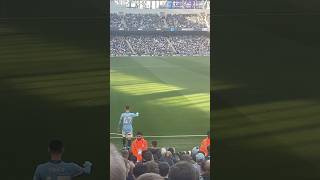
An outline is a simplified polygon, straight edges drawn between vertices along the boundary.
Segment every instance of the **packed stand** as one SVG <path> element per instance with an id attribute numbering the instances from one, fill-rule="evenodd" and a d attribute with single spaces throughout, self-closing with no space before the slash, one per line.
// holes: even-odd
<path id="1" fill-rule="evenodd" d="M 143 35 L 145 36 L 137 35 L 132 35 L 128 36 L 113 36 L 111 39 L 111 56 L 125 56 L 134 55 L 143 56 L 147 55 L 148 56 L 206 56 L 210 55 L 210 41 L 209 37 L 201 35 L 179 35 L 171 36 L 149 35 Z M 132 48 L 131 50 L 128 44 L 128 42 Z"/>
<path id="2" fill-rule="evenodd" d="M 152 141 L 151 147 L 148 147 L 148 142 L 141 136 L 132 142 L 131 148 L 127 149 L 126 148 L 122 149 L 120 153 L 116 149 L 114 145 L 110 144 L 110 159 L 111 157 L 110 165 L 111 167 L 110 180 L 210 180 L 210 136 L 209 132 L 207 137 L 203 139 L 200 145 L 195 147 L 190 151 L 176 152 L 174 148 L 159 148 L 157 145 L 157 141 Z"/>
<path id="3" fill-rule="evenodd" d="M 126 14 L 124 17 L 125 22 L 128 30 L 153 30 L 162 29 L 164 26 L 163 18 L 161 17 L 157 14 Z"/>
<path id="4" fill-rule="evenodd" d="M 197 55 L 204 55 L 206 56 L 210 54 L 210 39 L 205 36 L 170 36 L 169 39 L 176 51 L 176 54 L 179 55 L 184 55 L 188 56 Z"/>
<path id="5" fill-rule="evenodd" d="M 119 15 L 115 13 L 112 13 L 110 16 L 110 26 L 111 30 L 118 30 L 125 27 L 123 23 L 122 24 L 123 16 L 124 15 Z"/>
<path id="6" fill-rule="evenodd" d="M 127 56 L 132 54 L 132 51 L 131 51 L 129 46 L 127 42 L 126 41 L 125 37 L 119 36 L 113 36 L 110 42 L 110 54 L 113 56 Z"/>
<path id="7" fill-rule="evenodd" d="M 207 28 L 207 25 L 204 19 L 204 16 L 199 15 L 195 14 L 168 14 L 166 18 L 168 26 L 170 27 L 179 28 L 194 28 L 196 29 Z"/>
<path id="8" fill-rule="evenodd" d="M 179 30 L 183 28 L 192 28 L 196 30 L 200 30 L 203 28 L 208 28 L 205 18 L 209 19 L 209 15 L 191 14 L 168 14 L 164 16 L 157 14 L 132 14 L 128 13 L 123 15 L 120 15 L 116 13 L 112 13 L 110 17 L 110 28 L 113 30 L 118 30 L 121 28 L 134 31 L 141 30 L 147 31 L 162 30 L 168 30 L 172 28 Z"/>

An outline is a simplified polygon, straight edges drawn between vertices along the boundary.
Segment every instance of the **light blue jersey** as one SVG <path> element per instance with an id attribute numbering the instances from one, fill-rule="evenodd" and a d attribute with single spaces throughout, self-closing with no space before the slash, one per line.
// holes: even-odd
<path id="1" fill-rule="evenodd" d="M 119 128 L 122 123 L 122 131 L 126 133 L 132 133 L 133 129 L 132 124 L 134 116 L 135 117 L 139 116 L 139 113 L 137 113 L 125 112 L 121 114 L 119 124 Z"/>
<path id="2" fill-rule="evenodd" d="M 37 167 L 34 175 L 33 180 L 72 180 L 74 177 L 82 175 L 89 175 L 91 172 L 91 164 L 90 162 L 86 162 L 83 167 L 80 166 L 74 163 L 67 163 L 63 161 L 49 161 L 49 162 L 42 164 L 38 165 Z"/>

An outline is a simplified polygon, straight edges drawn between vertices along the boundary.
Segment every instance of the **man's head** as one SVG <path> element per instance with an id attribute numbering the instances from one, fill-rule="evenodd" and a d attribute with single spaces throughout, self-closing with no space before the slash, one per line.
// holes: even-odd
<path id="1" fill-rule="evenodd" d="M 182 161 L 177 163 L 173 166 L 172 166 L 169 172 L 169 179 L 172 180 L 199 180 L 199 173 L 197 169 L 190 163 L 186 161 Z"/>
<path id="2" fill-rule="evenodd" d="M 167 177 L 170 169 L 169 164 L 166 162 L 160 162 L 159 165 L 159 174 L 163 177 Z"/>
<path id="3" fill-rule="evenodd" d="M 149 161 L 145 163 L 145 164 L 147 168 L 147 173 L 155 173 L 159 174 L 159 168 L 158 163 L 157 163 L 153 161 Z"/>
<path id="4" fill-rule="evenodd" d="M 48 150 L 51 155 L 62 155 L 62 154 L 64 150 L 64 146 L 62 142 L 62 141 L 55 139 L 56 140 L 51 140 L 49 143 Z"/>
<path id="5" fill-rule="evenodd" d="M 129 105 L 126 105 L 125 107 L 125 111 L 129 111 L 130 109 Z"/>
<path id="6" fill-rule="evenodd" d="M 127 171 L 124 160 L 118 152 L 113 144 L 110 144 L 110 180 L 125 180 L 126 178 L 126 173 Z"/>
<path id="7" fill-rule="evenodd" d="M 153 148 L 157 147 L 157 141 L 152 141 L 152 147 L 155 147 Z"/>
<path id="8" fill-rule="evenodd" d="M 143 137 L 143 135 L 139 130 L 136 134 L 136 138 L 137 140 L 141 140 Z"/>
<path id="9" fill-rule="evenodd" d="M 140 176 L 139 177 L 137 180 L 163 180 L 165 179 L 158 174 L 152 173 L 146 173 Z"/>
<path id="10" fill-rule="evenodd" d="M 152 155 L 151 151 L 147 150 L 142 152 L 142 156 L 145 161 L 150 161 L 154 160 L 153 157 L 153 153 Z"/>
<path id="11" fill-rule="evenodd" d="M 207 131 L 207 137 L 210 138 L 210 131 Z"/>
<path id="12" fill-rule="evenodd" d="M 145 164 L 141 163 L 137 163 L 133 169 L 133 174 L 135 178 L 137 178 L 141 175 L 147 172 L 147 166 Z"/>

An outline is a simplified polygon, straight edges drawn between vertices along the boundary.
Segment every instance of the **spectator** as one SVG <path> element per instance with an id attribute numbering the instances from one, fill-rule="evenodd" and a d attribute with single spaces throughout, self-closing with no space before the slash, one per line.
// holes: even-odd
<path id="1" fill-rule="evenodd" d="M 147 168 L 147 173 L 154 173 L 159 174 L 159 167 L 157 163 L 153 161 L 149 161 L 145 163 L 145 164 Z"/>
<path id="2" fill-rule="evenodd" d="M 197 153 L 196 156 L 196 163 L 194 164 L 195 168 L 198 170 L 199 174 L 201 170 L 201 166 L 200 168 L 202 162 L 205 161 L 205 157 L 203 153 Z"/>
<path id="3" fill-rule="evenodd" d="M 191 154 L 192 159 L 195 161 L 196 161 L 196 155 L 199 151 L 199 147 L 197 146 L 193 148 Z"/>
<path id="4" fill-rule="evenodd" d="M 147 173 L 145 174 L 144 174 L 140 176 L 139 177 L 137 180 L 163 180 L 165 179 L 158 174 L 152 173 Z"/>
<path id="5" fill-rule="evenodd" d="M 199 150 L 205 153 L 205 157 L 206 156 L 210 155 L 208 153 L 208 149 L 207 149 L 210 144 L 210 131 L 207 132 L 207 137 L 201 141 L 201 144 Z"/>
<path id="6" fill-rule="evenodd" d="M 199 173 L 194 167 L 191 163 L 184 161 L 180 161 L 182 162 L 179 162 L 172 167 L 171 168 L 169 172 L 169 176 L 168 176 L 170 180 L 199 180 Z"/>
<path id="7" fill-rule="evenodd" d="M 142 151 L 147 150 L 148 148 L 148 142 L 143 138 L 143 134 L 141 132 L 137 132 L 136 137 L 136 138 L 133 142 L 131 146 L 131 148 L 133 155 L 137 158 L 137 162 L 141 162 L 142 160 Z"/>
<path id="8" fill-rule="evenodd" d="M 134 165 L 137 161 L 137 158 L 133 155 L 132 151 L 130 151 L 129 154 L 128 160 L 134 163 Z"/>
<path id="9" fill-rule="evenodd" d="M 130 154 L 128 150 L 125 149 L 121 151 L 122 156 L 124 159 L 127 170 L 127 180 L 132 180 L 134 179 L 133 174 L 133 170 L 134 166 L 135 166 L 133 162 L 129 160 L 129 154 Z"/>
<path id="10" fill-rule="evenodd" d="M 110 144 L 110 180 L 126 180 L 126 168 L 124 160 L 120 155 L 113 144 Z"/>
<path id="11" fill-rule="evenodd" d="M 166 162 L 160 162 L 159 165 L 159 174 L 166 180 L 168 180 L 168 175 L 170 168 L 168 163 Z"/>
<path id="12" fill-rule="evenodd" d="M 172 159 L 172 155 L 170 151 L 167 151 L 165 154 L 165 156 L 160 158 L 160 161 L 163 162 L 167 162 L 168 163 L 170 167 L 174 165 L 174 163 Z"/>
<path id="13" fill-rule="evenodd" d="M 130 35 L 128 36 L 112 36 L 110 44 L 110 52 L 112 56 L 125 56 L 136 55 L 143 56 L 147 55 L 152 56 L 170 56 L 174 55 L 185 56 L 206 56 L 210 55 L 210 41 L 209 37 L 201 35 L 172 35 L 168 36 L 156 35 Z"/>
<path id="14" fill-rule="evenodd" d="M 64 151 L 64 146 L 61 140 L 53 140 L 51 141 L 50 141 L 48 149 L 51 157 L 51 159 L 49 162 L 38 165 L 35 171 L 34 175 L 33 180 L 41 180 L 54 179 L 67 178 L 71 180 L 75 177 L 83 175 L 89 175 L 91 172 L 91 168 L 92 164 L 88 161 L 87 161 L 83 164 L 84 168 L 74 163 L 67 163 L 63 161 L 62 160 L 62 155 Z"/>
<path id="15" fill-rule="evenodd" d="M 201 164 L 201 173 L 200 180 L 210 180 L 210 160 L 205 160 L 207 161 L 203 161 Z"/>
<path id="16" fill-rule="evenodd" d="M 153 155 L 151 152 L 152 151 L 146 150 L 142 152 L 143 161 L 145 162 L 152 161 L 154 160 Z"/>
<path id="17" fill-rule="evenodd" d="M 145 173 L 147 173 L 147 166 L 144 164 L 140 162 L 141 163 L 137 163 L 133 169 L 133 174 L 136 179 L 141 175 Z"/>
<path id="18" fill-rule="evenodd" d="M 190 155 L 186 154 L 182 155 L 181 154 L 180 160 L 182 161 L 186 161 L 191 163 L 195 163 Z"/>
<path id="19" fill-rule="evenodd" d="M 158 142 L 157 144 L 157 141 L 152 141 L 152 147 L 149 148 L 149 149 L 153 156 L 155 162 L 159 162 L 160 156 L 161 158 L 161 153 L 159 148 L 157 146 Z"/>

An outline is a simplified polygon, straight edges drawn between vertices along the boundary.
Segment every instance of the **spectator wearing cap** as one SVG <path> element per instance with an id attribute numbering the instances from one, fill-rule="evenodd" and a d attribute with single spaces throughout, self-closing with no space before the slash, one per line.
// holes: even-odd
<path id="1" fill-rule="evenodd" d="M 200 175 L 201 167 L 200 166 L 203 161 L 205 161 L 205 155 L 202 153 L 200 152 L 196 154 L 196 163 L 193 164 L 196 169 L 197 169 L 199 173 Z"/>
<path id="2" fill-rule="evenodd" d="M 196 161 L 196 155 L 199 151 L 199 147 L 197 146 L 196 146 L 192 149 L 191 154 L 191 156 L 194 161 Z"/>

